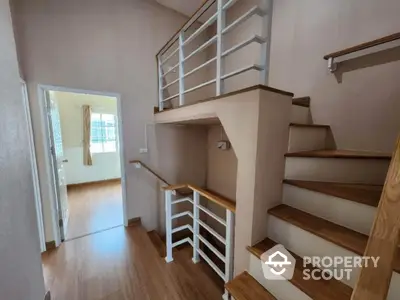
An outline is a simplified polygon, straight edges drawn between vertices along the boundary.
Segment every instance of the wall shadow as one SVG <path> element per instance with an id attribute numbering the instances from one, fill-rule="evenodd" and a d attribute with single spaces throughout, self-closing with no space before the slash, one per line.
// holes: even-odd
<path id="1" fill-rule="evenodd" d="M 389 49 L 382 50 L 374 53 L 367 54 L 340 62 L 338 62 L 338 67 L 334 74 L 336 78 L 338 83 L 342 83 L 343 79 L 343 74 L 349 72 L 366 68 L 398 61 L 400 61 L 400 46 L 396 46 L 396 47 Z"/>

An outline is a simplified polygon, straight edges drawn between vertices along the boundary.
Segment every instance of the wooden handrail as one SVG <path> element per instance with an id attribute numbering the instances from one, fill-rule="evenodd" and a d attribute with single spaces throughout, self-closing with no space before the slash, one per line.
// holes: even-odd
<path id="1" fill-rule="evenodd" d="M 236 210 L 236 203 L 231 200 L 228 199 L 215 194 L 211 192 L 197 186 L 190 184 L 181 184 L 177 185 L 172 185 L 164 187 L 162 188 L 165 190 L 176 190 L 184 188 L 188 188 L 199 193 L 199 194 L 203 196 L 209 200 L 233 212 L 237 211 Z"/>
<path id="2" fill-rule="evenodd" d="M 145 164 L 139 160 L 133 160 L 129 161 L 130 164 L 134 164 L 137 163 L 141 165 L 148 171 L 152 174 L 158 179 L 166 185 L 168 186 L 172 185 L 169 183 Z"/>
<path id="3" fill-rule="evenodd" d="M 335 58 L 362 50 L 376 46 L 393 41 L 400 39 L 400 33 L 396 33 L 391 35 L 390 35 L 371 41 L 367 42 L 351 47 L 335 52 L 328 54 L 324 56 L 324 59 L 327 60 L 331 58 Z"/>
<path id="4" fill-rule="evenodd" d="M 217 0 L 204 0 L 202 4 L 200 6 L 189 18 L 177 31 L 164 45 L 159 51 L 156 55 L 156 57 L 168 50 L 172 45 L 178 38 L 179 34 L 182 30 L 185 31 L 208 10 L 216 1 Z"/>
<path id="5" fill-rule="evenodd" d="M 179 184 L 175 185 L 170 185 L 162 188 L 165 190 L 177 190 L 185 188 L 188 188 L 188 185 L 186 184 Z"/>
<path id="6" fill-rule="evenodd" d="M 398 248 L 400 228 L 400 137 L 399 137 L 390 166 L 374 222 L 364 255 L 370 257 L 379 257 L 377 269 L 373 266 L 363 267 L 353 292 L 351 300 L 363 300 L 367 299 L 380 300 L 385 300 L 387 296 L 391 280 L 393 269 L 393 263 L 395 259 Z"/>

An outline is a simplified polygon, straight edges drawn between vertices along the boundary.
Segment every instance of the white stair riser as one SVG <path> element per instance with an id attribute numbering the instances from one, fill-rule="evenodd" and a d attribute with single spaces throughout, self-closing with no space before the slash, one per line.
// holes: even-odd
<path id="1" fill-rule="evenodd" d="M 310 124 L 311 123 L 310 110 L 308 107 L 304 107 L 296 105 L 292 105 L 291 122 L 292 123 L 306 124 Z"/>
<path id="2" fill-rule="evenodd" d="M 376 208 L 371 206 L 336 197 L 312 191 L 287 184 L 284 184 L 283 189 L 283 203 L 298 209 L 340 225 L 358 232 L 369 235 L 376 212 Z"/>
<path id="3" fill-rule="evenodd" d="M 271 293 L 274 297 L 278 299 L 291 300 L 313 300 L 311 298 L 292 284 L 288 281 L 272 280 L 267 280 L 264 276 L 262 268 L 260 259 L 250 253 L 250 264 L 249 271 L 250 275 L 254 278 Z"/>
<path id="4" fill-rule="evenodd" d="M 388 160 L 377 159 L 325 158 L 291 157 L 286 157 L 285 168 L 285 179 L 291 179 L 317 181 L 353 183 L 380 184 L 384 184 L 390 161 Z"/>
<path id="5" fill-rule="evenodd" d="M 289 146 L 288 153 L 313 150 L 321 150 L 326 148 L 326 141 L 328 129 L 323 127 L 301 127 L 291 126 L 289 136 Z"/>
<path id="6" fill-rule="evenodd" d="M 316 256 L 322 258 L 327 256 L 332 257 L 354 257 L 358 255 L 344 248 L 330 242 L 289 223 L 281 220 L 273 216 L 269 215 L 268 224 L 268 236 L 273 240 L 285 246 L 287 249 L 292 251 L 301 257 L 308 256 Z M 393 272 L 389 293 L 387 300 L 397 300 L 400 293 L 400 276 L 395 272 Z M 341 281 L 353 288 L 359 275 L 360 269 L 355 267 L 351 273 L 351 277 L 349 281 L 345 279 Z"/>

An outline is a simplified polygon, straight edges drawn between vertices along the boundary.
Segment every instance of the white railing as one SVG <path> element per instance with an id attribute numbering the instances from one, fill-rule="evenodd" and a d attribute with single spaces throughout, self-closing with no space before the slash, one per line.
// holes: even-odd
<path id="1" fill-rule="evenodd" d="M 269 41 L 271 26 L 271 13 L 267 14 L 267 11 L 272 12 L 272 0 L 260 0 L 260 6 L 254 6 L 228 25 L 226 23 L 226 11 L 239 0 L 207 0 L 200 8 L 189 20 L 182 28 L 160 51 L 157 55 L 159 86 L 159 111 L 163 111 L 165 102 L 178 98 L 180 106 L 185 104 L 185 94 L 215 83 L 215 97 L 225 93 L 224 86 L 224 80 L 229 78 L 251 70 L 255 70 L 260 71 L 260 84 L 267 84 L 268 79 Z M 225 57 L 252 43 L 257 43 L 262 45 L 261 52 L 260 64 L 254 64 L 242 67 L 225 75 L 224 68 Z M 262 27 L 262 36 L 255 35 L 234 46 L 229 49 L 225 49 L 224 35 L 232 31 L 255 14 L 263 18 Z M 214 62 L 216 63 L 216 73 L 214 78 L 191 88 L 185 88 L 185 78 Z M 185 62 L 196 54 L 204 50 L 216 42 L 216 56 L 191 70 L 185 70 Z M 212 37 L 196 49 L 190 53 L 185 53 L 185 47 L 198 36 L 208 27 L 212 25 L 216 21 L 216 35 Z M 211 15 L 195 32 L 185 39 L 184 34 L 191 25 L 198 20 L 201 15 L 209 9 L 216 2 L 216 12 Z M 167 84 L 164 84 L 166 75 L 173 71 L 178 71 L 178 78 Z M 170 59 L 178 54 L 178 62 L 163 73 L 163 68 Z M 165 90 L 176 84 L 178 84 L 178 92 L 170 96 L 164 97 Z M 178 42 L 178 47 L 170 51 L 168 50 Z"/>
<path id="2" fill-rule="evenodd" d="M 166 257 L 165 259 L 168 263 L 173 261 L 173 248 L 186 243 L 190 244 L 193 249 L 193 256 L 192 261 L 197 264 L 200 260 L 200 257 L 211 266 L 211 267 L 222 279 L 226 283 L 233 279 L 233 241 L 234 243 L 235 203 L 222 198 L 192 185 L 180 185 L 178 186 L 171 186 L 164 188 L 165 192 L 166 231 Z M 207 208 L 200 204 L 200 197 L 201 195 L 225 208 L 226 212 L 226 218 L 224 219 L 218 216 Z M 214 219 L 225 227 L 225 236 L 222 236 L 210 226 L 200 219 L 200 210 Z M 200 227 L 209 233 L 225 246 L 225 254 L 222 253 L 200 233 Z M 223 262 L 225 267 L 223 271 L 210 259 L 200 246 L 200 242 L 211 251 Z M 193 190 L 193 196 L 177 199 L 173 199 L 174 191 L 181 188 L 189 188 Z M 193 211 L 185 211 L 173 214 L 174 205 L 184 202 L 192 203 Z M 173 228 L 172 221 L 186 216 L 191 217 L 193 223 L 183 225 Z M 191 233 L 191 237 L 187 237 L 177 241 L 173 242 L 173 234 L 188 229 Z M 228 294 L 226 290 L 223 298 L 228 300 Z"/>

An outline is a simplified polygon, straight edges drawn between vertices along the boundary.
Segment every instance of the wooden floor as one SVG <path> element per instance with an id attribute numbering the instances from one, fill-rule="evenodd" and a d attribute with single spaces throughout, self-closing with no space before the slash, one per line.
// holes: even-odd
<path id="1" fill-rule="evenodd" d="M 122 194 L 121 183 L 118 181 L 108 181 L 110 182 L 88 184 L 82 186 L 70 187 L 68 191 L 69 217 L 66 239 L 67 240 L 117 226 L 123 225 L 123 213 Z"/>
<path id="2" fill-rule="evenodd" d="M 202 299 L 206 300 L 221 299 L 223 288 L 210 278 L 210 269 L 202 263 L 194 265 L 191 260 L 191 248 L 174 252 L 174 261 L 168 265 L 159 255 L 149 238 L 144 228 L 138 225 L 126 229 L 122 226 L 66 242 L 59 248 L 43 254 L 43 265 L 46 288 L 50 290 L 52 295 L 52 300 L 149 300 L 189 300 Z"/>

